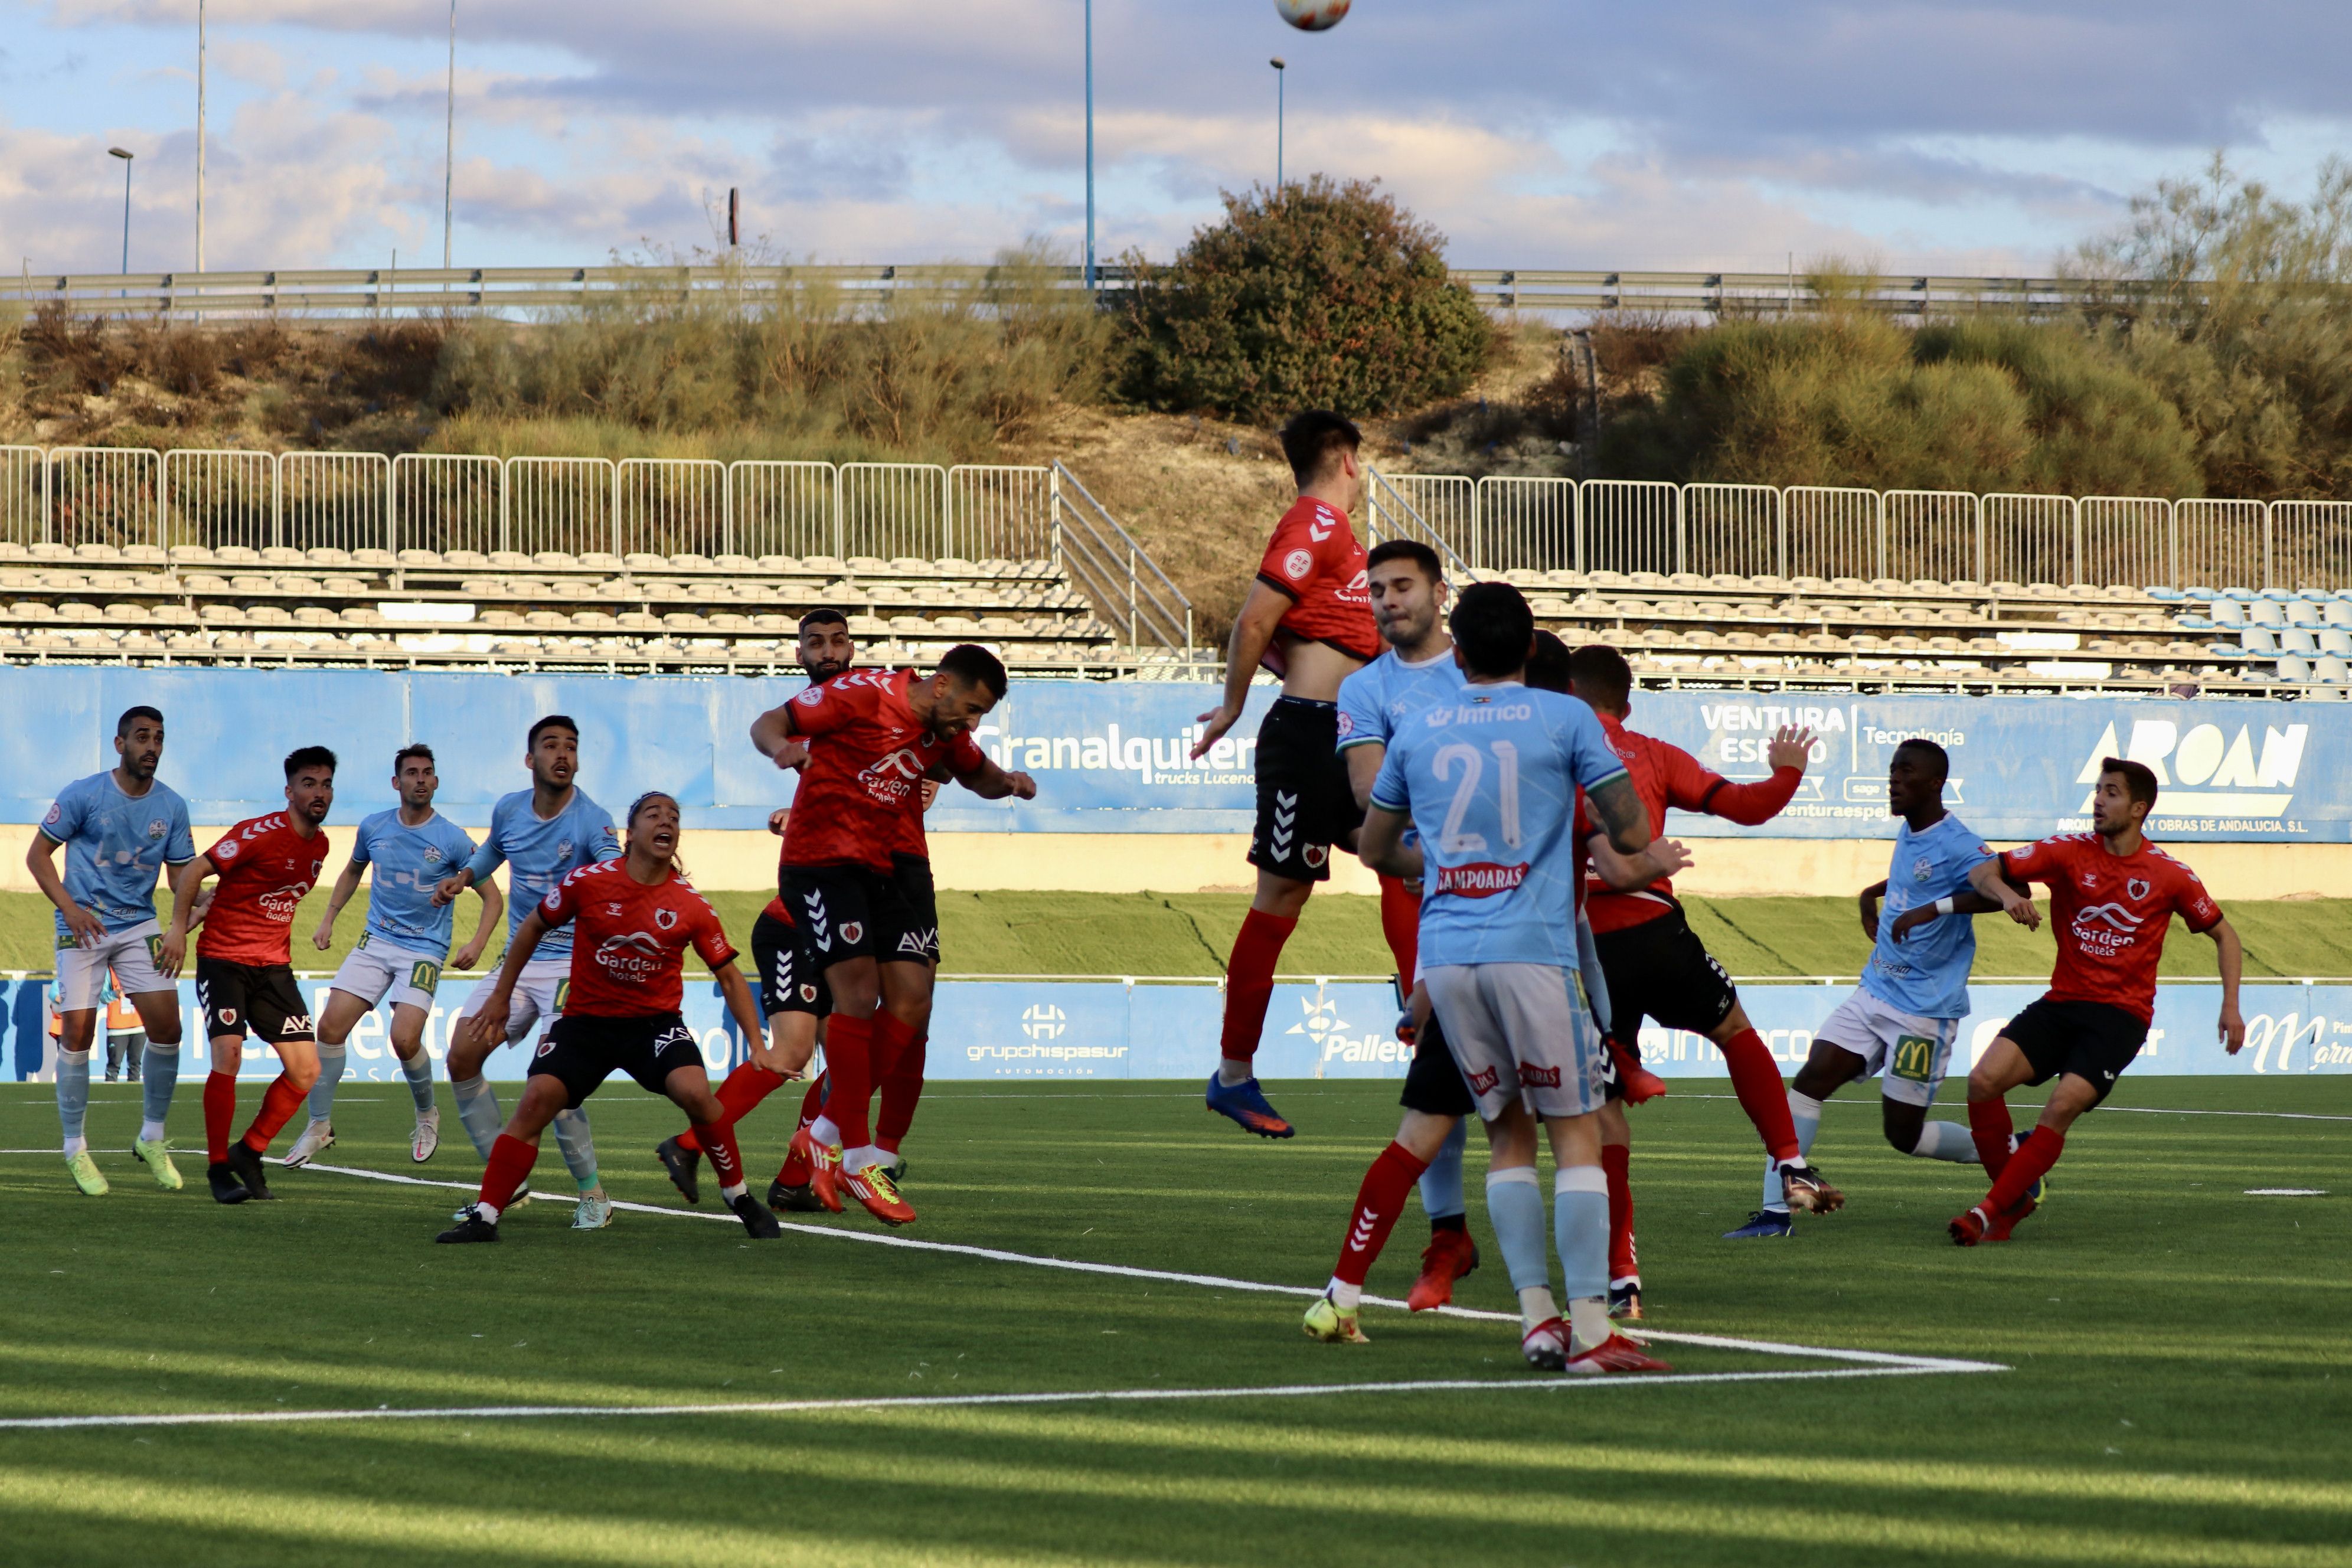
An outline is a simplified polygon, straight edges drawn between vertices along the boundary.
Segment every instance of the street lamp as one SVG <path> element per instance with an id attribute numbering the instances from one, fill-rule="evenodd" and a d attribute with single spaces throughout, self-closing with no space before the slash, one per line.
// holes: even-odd
<path id="1" fill-rule="evenodd" d="M 1269 63 L 1277 75 L 1277 163 L 1276 190 L 1278 196 L 1283 185 L 1284 91 L 1286 74 L 1286 61 L 1281 57 L 1274 57 Z"/>
<path id="2" fill-rule="evenodd" d="M 450 0 L 448 47 L 447 101 L 445 149 L 445 220 L 444 270 L 452 267 L 453 195 L 454 184 L 454 116 L 457 0 Z"/>
<path id="3" fill-rule="evenodd" d="M 195 270 L 200 276 L 205 268 L 205 204 L 206 123 L 206 41 L 205 0 L 198 0 L 197 9 L 196 118 Z"/>
<path id="4" fill-rule="evenodd" d="M 121 147 L 110 147 L 109 154 L 124 162 L 125 195 L 123 214 L 121 272 L 128 275 L 128 240 L 131 213 L 131 168 L 134 153 Z"/>
<path id="5" fill-rule="evenodd" d="M 1086 129 L 1086 203 L 1085 286 L 1090 295 L 1095 291 L 1097 280 L 1095 251 L 1096 233 L 1095 159 L 1092 0 L 1084 0 L 1085 107 Z"/>

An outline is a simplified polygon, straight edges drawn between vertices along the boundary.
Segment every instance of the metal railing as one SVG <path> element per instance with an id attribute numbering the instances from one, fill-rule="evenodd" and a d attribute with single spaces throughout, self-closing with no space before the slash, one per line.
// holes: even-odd
<path id="1" fill-rule="evenodd" d="M 851 310 L 895 300 L 971 300 L 1003 276 L 986 264 L 609 266 L 539 268 L 304 269 L 134 274 L 45 274 L 0 279 L 0 308 L 55 303 L 83 314 L 265 315 L 290 312 L 351 316 L 406 312 L 541 310 L 634 299 L 666 307 L 697 296 L 733 309 L 755 308 L 775 289 L 822 289 Z M 1806 312 L 1823 302 L 1806 278 L 1790 272 L 1474 268 L 1453 270 L 1452 279 L 1496 310 L 1550 312 L 1666 311 L 1693 314 Z M 2116 286 L 2058 279 L 1897 274 L 1841 280 L 1836 298 L 1897 314 L 2044 313 L 2076 308 L 2116 293 Z M 1076 294 L 1086 287 L 1081 268 L 1044 268 L 1047 286 Z M 1129 268 L 1111 263 L 1097 267 L 1098 288 L 1116 292 L 1133 286 Z"/>
<path id="2" fill-rule="evenodd" d="M 1388 477 L 1367 466 L 1364 501 L 1367 547 L 1389 538 L 1413 538 L 1433 550 L 1446 568 L 1466 577 L 1475 577 L 1478 573 L 1463 555 L 1460 543 L 1433 526 L 1405 494 Z M 1473 538 L 1475 534 L 1475 522 L 1466 530 Z M 1471 491 L 1475 511 L 1475 489 Z"/>
<path id="3" fill-rule="evenodd" d="M 1180 650 L 1192 647 L 1191 605 L 1148 554 L 1063 468 L 698 459 L 564 458 L 236 450 L 0 447 L 0 541 L 20 543 L 249 551 L 265 560 L 302 560 L 309 552 L 339 552 L 362 563 L 422 565 L 462 552 L 481 557 L 485 569 L 586 567 L 621 573 L 666 569 L 679 558 L 854 575 L 877 561 L 977 571 L 980 563 L 1044 562 L 1080 578 L 1107 622 L 1126 626 L 1130 637 Z"/>

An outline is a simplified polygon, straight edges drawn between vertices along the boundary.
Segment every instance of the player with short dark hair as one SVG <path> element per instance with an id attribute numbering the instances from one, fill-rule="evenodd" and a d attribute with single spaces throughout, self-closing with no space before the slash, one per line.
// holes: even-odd
<path id="1" fill-rule="evenodd" d="M 1337 754 L 1339 691 L 1343 680 L 1383 651 L 1370 606 L 1367 558 L 1348 517 L 1364 492 L 1360 431 L 1337 414 L 1312 410 L 1294 416 L 1281 436 L 1297 482 L 1298 498 L 1277 522 L 1231 634 L 1222 700 L 1205 714 L 1191 756 L 1198 762 L 1223 739 L 1243 715 L 1252 679 L 1261 665 L 1282 680 L 1282 693 L 1265 712 L 1255 743 L 1256 819 L 1248 860 L 1257 868 L 1255 891 L 1228 960 L 1219 1066 L 1205 1089 L 1206 1106 L 1261 1137 L 1289 1138 L 1296 1130 L 1265 1101 L 1253 1068 L 1281 952 L 1315 885 L 1328 879 L 1331 849 L 1350 845 L 1361 817 L 1344 763 Z"/>
<path id="2" fill-rule="evenodd" d="M 1629 893 L 1591 886 L 1587 908 L 1612 1000 L 1612 1100 L 1636 1104 L 1664 1090 L 1664 1083 L 1640 1068 L 1639 1032 L 1643 1017 L 1706 1037 L 1722 1052 L 1737 1096 L 1769 1154 L 1781 1162 L 1791 1201 L 1809 1211 L 1827 1212 L 1843 1199 L 1810 1163 L 1799 1146 L 1778 1064 L 1747 1016 L 1728 977 L 1691 930 L 1667 879 L 1643 889 Z M 1626 729 L 1634 682 L 1629 663 L 1614 647 L 1593 643 L 1571 654 L 1571 689 L 1591 705 L 1648 810 L 1653 834 L 1663 835 L 1669 808 L 1705 813 L 1745 826 L 1760 826 L 1784 808 L 1801 784 L 1813 737 L 1800 726 L 1781 726 L 1767 751 L 1770 777 L 1738 784 L 1704 767 L 1683 749 Z M 1604 1161 L 1612 1205 L 1611 1309 L 1628 1320 L 1640 1317 L 1640 1285 L 1630 1185 L 1630 1128 L 1613 1103 L 1604 1121 Z"/>
<path id="3" fill-rule="evenodd" d="M 607 812 L 577 785 L 580 726 L 567 715 L 547 714 L 530 726 L 524 760 L 531 787 L 501 796 L 494 805 L 488 831 L 471 860 L 443 879 L 434 895 L 441 906 L 489 879 L 502 862 L 509 866 L 509 934 L 510 944 L 537 904 L 574 869 L 619 858 L 621 844 Z M 459 1118 L 479 1154 L 487 1161 L 503 1120 L 496 1095 L 483 1076 L 484 1066 L 499 1043 L 517 1044 L 536 1026 L 548 1026 L 562 1011 L 570 979 L 573 927 L 549 929 L 526 963 L 518 984 L 521 1005 L 505 1011 L 503 1037 L 487 1030 L 476 1020 L 496 984 L 495 974 L 478 982 L 458 1011 L 451 1037 L 446 1062 Z M 578 1192 L 572 1226 L 591 1230 L 609 1224 L 614 1210 L 603 1185 L 585 1111 L 572 1107 L 560 1111 L 553 1121 L 559 1147 Z"/>
<path id="4" fill-rule="evenodd" d="M 562 1110 L 578 1108 L 614 1071 L 625 1071 L 647 1091 L 666 1095 L 691 1118 L 722 1184 L 722 1196 L 754 1238 L 773 1239 L 782 1234 L 775 1218 L 748 1192 L 732 1129 L 709 1083 L 693 1030 L 682 1018 L 684 952 L 690 946 L 709 966 L 737 1026 L 756 1038 L 761 1024 L 719 917 L 675 865 L 681 817 L 676 799 L 653 790 L 634 802 L 627 815 L 628 840 L 623 858 L 574 868 L 536 905 L 519 930 L 478 1015 L 492 1036 L 502 1034 L 514 993 L 545 931 L 568 923 L 577 927 L 570 955 L 571 984 L 562 1012 L 533 1057 L 529 1081 L 510 1121 L 494 1142 L 477 1201 L 436 1242 L 454 1244 L 496 1242 L 501 1215 L 514 1204 L 537 1157 L 539 1137 Z"/>
<path id="5" fill-rule="evenodd" d="M 336 758 L 322 745 L 299 748 L 284 759 L 286 810 L 237 823 L 194 862 L 176 888 L 172 923 L 158 945 L 159 968 L 176 977 L 202 883 L 217 874 L 220 884 L 205 914 L 198 944 L 195 987 L 211 1048 L 211 1068 L 204 1091 L 209 1185 L 217 1203 L 270 1199 L 261 1156 L 316 1081 L 319 1070 L 313 1022 L 290 965 L 290 928 L 299 904 L 317 881 L 331 848 L 321 826 L 332 805 Z M 229 1141 L 244 1038 L 248 1031 L 273 1047 L 283 1066 L 246 1132 L 233 1145 Z"/>
<path id="6" fill-rule="evenodd" d="M 437 1148 L 439 1114 L 435 1097 L 433 1063 L 423 1040 L 444 966 L 468 971 L 478 961 L 501 916 L 504 900 L 494 879 L 477 885 L 483 907 L 473 939 L 453 955 L 454 907 L 436 900 L 437 886 L 456 868 L 469 863 L 477 848 L 468 835 L 433 808 L 438 784 L 434 752 L 424 743 L 410 743 L 394 753 L 392 780 L 397 805 L 364 817 L 356 829 L 352 857 L 336 881 L 311 941 L 320 952 L 332 948 L 334 923 L 373 867 L 366 928 L 332 978 L 319 1024 L 320 1075 L 309 1096 L 309 1122 L 283 1160 L 289 1169 L 305 1164 L 335 1142 L 331 1113 L 352 1029 L 381 1002 L 391 999 L 389 1039 L 415 1105 L 411 1159 L 424 1163 Z"/>
<path id="7" fill-rule="evenodd" d="M 1420 947 L 1428 993 L 1453 1057 L 1489 1133 L 1488 1213 L 1521 1305 L 1524 1358 L 1538 1369 L 1585 1373 L 1667 1370 L 1612 1328 L 1606 1312 L 1608 1209 L 1595 1118 L 1603 1100 L 1604 1055 L 1580 977 L 1573 913 L 1578 899 L 1577 817 L 1581 798 L 1622 854 L 1640 854 L 1653 837 L 1643 805 L 1589 707 L 1573 697 L 1527 689 L 1521 679 L 1535 639 L 1532 613 L 1516 588 L 1486 582 L 1462 590 L 1451 620 L 1454 641 L 1466 677 L 1464 691 L 1412 717 L 1387 752 L 1362 833 L 1367 863 L 1424 884 Z M 1554 1151 L 1558 1246 L 1570 1300 L 1565 1319 L 1554 1295 L 1535 1154 L 1539 1119 Z M 1308 1312 L 1306 1331 L 1319 1339 L 1352 1341 L 1360 1287 L 1338 1279 Z M 1422 829 L 1417 847 L 1402 842 L 1408 823 Z"/>
<path id="8" fill-rule="evenodd" d="M 2035 1189 L 2061 1156 L 2073 1122 L 2100 1104 L 2143 1046 L 2152 1019 L 2158 972 L 2172 914 L 2215 942 L 2221 991 L 2217 1034 L 2230 1055 L 2244 1044 L 2245 1024 L 2238 1005 L 2243 956 L 2239 937 L 2190 868 L 2146 840 L 2144 826 L 2159 793 L 2154 771 L 2139 762 L 2104 758 L 2092 801 L 2093 832 L 2059 834 L 1977 864 L 1969 877 L 1976 889 L 2025 924 L 2037 924 L 2026 886 L 2048 884 L 2058 952 L 2050 990 L 2010 1020 L 1969 1075 L 1970 1132 L 1992 1184 L 1987 1196 L 1948 1225 L 1952 1239 L 1962 1247 L 2005 1240 L 2036 1206 Z M 2056 1081 L 2032 1130 L 2016 1142 L 2005 1094 L 2016 1087 Z"/>
<path id="9" fill-rule="evenodd" d="M 1820 1125 L 1822 1103 L 1848 1081 L 1881 1075 L 1883 1131 L 1889 1144 L 1904 1153 L 1966 1164 L 1979 1160 L 1968 1127 L 1927 1117 L 1969 1008 L 1968 983 L 1976 950 L 1973 921 L 1938 918 L 1994 910 L 2001 906 L 1972 889 L 1970 872 L 1992 855 L 1981 839 L 1942 805 L 1950 760 L 1943 746 L 1917 736 L 1898 743 L 1888 761 L 1888 810 L 1900 819 L 1887 877 L 1859 895 L 1863 929 L 1874 946 L 1857 988 L 1816 1031 L 1807 1061 L 1791 1080 L 1787 1096 L 1801 1150 L 1810 1152 Z M 1777 1163 L 1768 1157 L 1759 1219 L 1789 1215 Z M 1935 922 L 1924 936 L 1912 934 L 1929 921 Z"/>
<path id="10" fill-rule="evenodd" d="M 110 1185 L 88 1150 L 84 1131 L 89 1094 L 89 1064 L 109 973 L 135 1010 L 147 1040 L 142 1121 L 131 1148 L 163 1190 L 179 1191 L 184 1183 L 170 1156 L 164 1125 L 178 1076 L 182 1027 L 177 988 L 157 962 L 162 933 L 152 902 L 160 870 L 169 867 L 173 890 L 196 858 L 185 801 L 155 777 L 165 739 L 161 710 L 142 704 L 121 714 L 112 738 L 119 763 L 110 770 L 77 780 L 59 792 L 27 847 L 26 863 L 36 885 L 56 908 L 56 959 L 58 991 L 58 1052 L 56 1086 L 65 1164 L 81 1193 L 102 1196 Z M 60 846 L 67 851 L 62 878 L 54 861 Z"/>
<path id="11" fill-rule="evenodd" d="M 1034 798 L 1034 780 L 1000 768 L 971 740 L 971 727 L 1000 700 L 1007 686 L 1002 662 L 975 644 L 950 648 L 928 679 L 909 669 L 849 673 L 811 687 L 753 721 L 753 744 L 781 768 L 805 767 L 784 832 L 781 891 L 823 969 L 833 1009 L 824 1022 L 830 1089 L 824 1115 L 795 1135 L 793 1149 L 810 1164 L 812 1193 L 824 1208 L 839 1213 L 843 1188 L 887 1225 L 906 1225 L 916 1217 L 888 1173 L 888 1156 L 874 1143 L 869 1105 L 876 1084 L 926 1028 L 938 942 L 936 900 L 926 858 L 916 872 L 902 857 L 908 810 L 919 811 L 922 782 L 940 767 L 984 798 Z"/>

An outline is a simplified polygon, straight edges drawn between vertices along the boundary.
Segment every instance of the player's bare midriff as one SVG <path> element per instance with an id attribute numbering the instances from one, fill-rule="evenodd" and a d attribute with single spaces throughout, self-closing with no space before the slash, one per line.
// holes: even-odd
<path id="1" fill-rule="evenodd" d="M 1288 631 L 1277 630 L 1269 651 L 1278 657 L 1283 695 L 1329 703 L 1337 700 L 1340 684 L 1347 676 L 1362 668 L 1364 662 L 1329 644 L 1300 637 Z"/>

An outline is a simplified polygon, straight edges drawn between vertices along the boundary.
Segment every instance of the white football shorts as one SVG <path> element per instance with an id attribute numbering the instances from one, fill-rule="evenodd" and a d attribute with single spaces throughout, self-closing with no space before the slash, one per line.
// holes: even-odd
<path id="1" fill-rule="evenodd" d="M 511 1000 L 505 1037 L 509 1044 L 520 1042 L 540 1024 L 551 1025 L 562 1011 L 568 994 L 571 965 L 569 958 L 530 961 L 521 971 Z M 498 975 L 496 970 L 478 981 L 457 1016 L 460 1022 L 478 1014 L 495 988 Z"/>
<path id="2" fill-rule="evenodd" d="M 1866 1058 L 1865 1074 L 1882 1077 L 1882 1097 L 1886 1100 L 1924 1107 L 1933 1102 L 1938 1085 L 1948 1070 L 1960 1021 L 1923 1017 L 1898 1009 L 1859 986 L 1816 1031 L 1815 1040 Z"/>
<path id="3" fill-rule="evenodd" d="M 1498 963 L 1423 967 L 1423 975 L 1444 1035 L 1484 1120 L 1494 1121 L 1515 1096 L 1540 1117 L 1576 1116 L 1598 1110 L 1603 1103 L 1605 1085 L 1603 1050 L 1577 972 L 1542 963 Z"/>
<path id="4" fill-rule="evenodd" d="M 161 939 L 160 922 L 152 919 L 121 931 L 107 932 L 99 946 L 86 947 L 68 938 L 57 951 L 56 961 L 62 984 L 60 1011 L 96 1010 L 109 968 L 114 972 L 119 994 L 126 997 L 159 992 L 178 995 L 175 982 L 162 975 L 155 966 L 152 943 Z"/>
<path id="5" fill-rule="evenodd" d="M 388 997 L 394 1005 L 408 1005 L 430 1013 L 444 960 L 429 952 L 395 947 L 375 932 L 367 932 L 343 962 L 331 982 L 331 988 L 362 1000 L 371 1009 Z"/>

